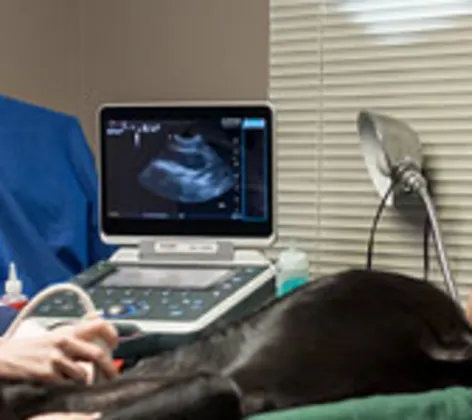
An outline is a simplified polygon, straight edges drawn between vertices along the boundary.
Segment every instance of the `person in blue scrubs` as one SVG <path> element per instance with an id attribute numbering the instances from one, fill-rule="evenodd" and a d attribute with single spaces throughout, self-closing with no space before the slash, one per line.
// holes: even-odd
<path id="1" fill-rule="evenodd" d="M 10 263 L 15 263 L 19 276 L 23 283 L 23 293 L 29 298 L 50 285 L 68 281 L 99 261 L 108 259 L 117 248 L 101 241 L 99 226 L 99 206 L 98 179 L 94 156 L 88 144 L 79 119 L 75 117 L 0 95 L 0 294 L 3 294 L 3 283 L 7 276 Z"/>
<path id="2" fill-rule="evenodd" d="M 3 294 L 3 282 L 7 275 L 10 262 L 15 262 L 22 282 L 24 294 L 31 297 L 49 285 L 69 280 L 98 261 L 108 258 L 116 248 L 105 244 L 100 239 L 98 227 L 98 186 L 94 159 L 77 118 L 8 97 L 0 94 L 0 295 Z M 54 349 L 56 334 L 67 334 L 66 340 L 73 341 L 87 360 L 94 360 L 98 357 L 90 340 L 81 339 L 75 330 L 61 330 L 45 332 L 43 337 L 30 338 L 27 347 L 21 338 L 5 340 L 1 338 L 17 315 L 16 311 L 5 306 L 0 306 L 0 377 L 24 377 L 40 379 L 45 375 L 44 368 L 33 362 L 45 357 L 40 349 Z M 64 349 L 55 348 L 63 353 L 61 372 L 50 371 L 47 375 L 57 379 L 67 376 L 80 380 L 81 371 Z M 33 420 L 90 420 L 90 416 L 51 414 Z M 102 321 L 86 328 L 96 328 L 95 336 L 110 334 L 110 326 Z M 104 362 L 97 360 L 106 370 L 112 368 Z M 5 371 L 6 366 L 16 366 L 16 370 Z"/>

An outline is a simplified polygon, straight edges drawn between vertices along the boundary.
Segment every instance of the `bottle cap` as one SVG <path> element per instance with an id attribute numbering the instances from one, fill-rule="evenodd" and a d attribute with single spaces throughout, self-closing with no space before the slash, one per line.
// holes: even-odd
<path id="1" fill-rule="evenodd" d="M 5 283 L 5 294 L 9 297 L 18 297 L 22 295 L 22 282 L 18 277 L 16 267 L 14 263 L 10 263 L 9 268 L 9 273 L 8 278 Z"/>
<path id="2" fill-rule="evenodd" d="M 277 264 L 281 269 L 288 266 L 292 267 L 295 266 L 301 269 L 309 269 L 309 260 L 307 254 L 303 251 L 297 248 L 294 243 L 291 243 L 288 249 L 285 250 L 280 253 Z"/>

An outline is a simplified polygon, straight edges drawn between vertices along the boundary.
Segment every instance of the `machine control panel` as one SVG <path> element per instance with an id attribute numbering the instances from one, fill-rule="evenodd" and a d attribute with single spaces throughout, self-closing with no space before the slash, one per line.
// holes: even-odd
<path id="1" fill-rule="evenodd" d="M 113 266 L 106 264 L 93 267 L 90 271 L 82 273 L 77 279 L 77 283 L 85 289 L 105 318 L 112 320 L 128 320 L 191 321 L 197 319 L 214 307 L 235 293 L 267 270 L 267 267 L 248 267 L 232 268 L 229 275 L 225 276 L 224 280 L 206 288 L 198 288 L 146 287 L 129 285 L 129 287 L 123 287 L 105 286 L 101 284 L 114 270 Z M 39 305 L 33 316 L 58 318 L 69 317 L 80 317 L 83 313 L 76 296 L 72 293 L 66 292 L 57 295 Z"/>

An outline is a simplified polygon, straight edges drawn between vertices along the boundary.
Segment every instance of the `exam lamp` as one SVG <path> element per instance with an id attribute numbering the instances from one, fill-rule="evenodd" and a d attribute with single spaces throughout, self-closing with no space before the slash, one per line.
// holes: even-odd
<path id="1" fill-rule="evenodd" d="M 435 208 L 427 187 L 427 181 L 422 172 L 422 151 L 421 144 L 418 134 L 408 125 L 404 122 L 391 117 L 363 110 L 358 114 L 357 126 L 366 165 L 370 176 L 379 195 L 384 198 L 393 184 L 402 186 L 404 191 L 416 193 L 421 199 L 425 207 L 430 223 L 439 263 L 447 291 L 455 301 L 459 304 L 459 297 L 456 285 L 451 274 Z M 386 201 L 386 205 L 393 206 L 394 199 L 392 194 Z"/>

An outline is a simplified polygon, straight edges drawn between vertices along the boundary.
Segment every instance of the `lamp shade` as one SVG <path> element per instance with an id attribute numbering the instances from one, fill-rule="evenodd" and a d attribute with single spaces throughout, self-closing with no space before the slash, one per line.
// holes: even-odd
<path id="1" fill-rule="evenodd" d="M 446 288 L 451 297 L 460 305 L 460 300 L 457 287 L 452 276 L 434 205 L 427 188 L 427 182 L 422 173 L 422 154 L 421 145 L 418 134 L 404 122 L 387 116 L 367 111 L 361 111 L 358 116 L 357 125 L 365 161 L 370 176 L 380 196 L 384 197 L 393 182 L 402 182 L 404 190 L 416 192 L 423 201 L 430 222 L 438 257 Z M 392 195 L 386 200 L 385 204 L 391 206 L 394 202 Z"/>
<path id="2" fill-rule="evenodd" d="M 403 164 L 407 163 L 415 166 L 419 172 L 422 166 L 422 149 L 418 134 L 404 122 L 391 117 L 369 111 L 362 111 L 358 114 L 357 123 L 357 127 L 360 138 L 363 153 L 368 172 L 377 191 L 382 198 L 385 195 L 391 183 L 395 170 Z M 385 203 L 389 206 L 393 205 L 393 195 Z"/>

